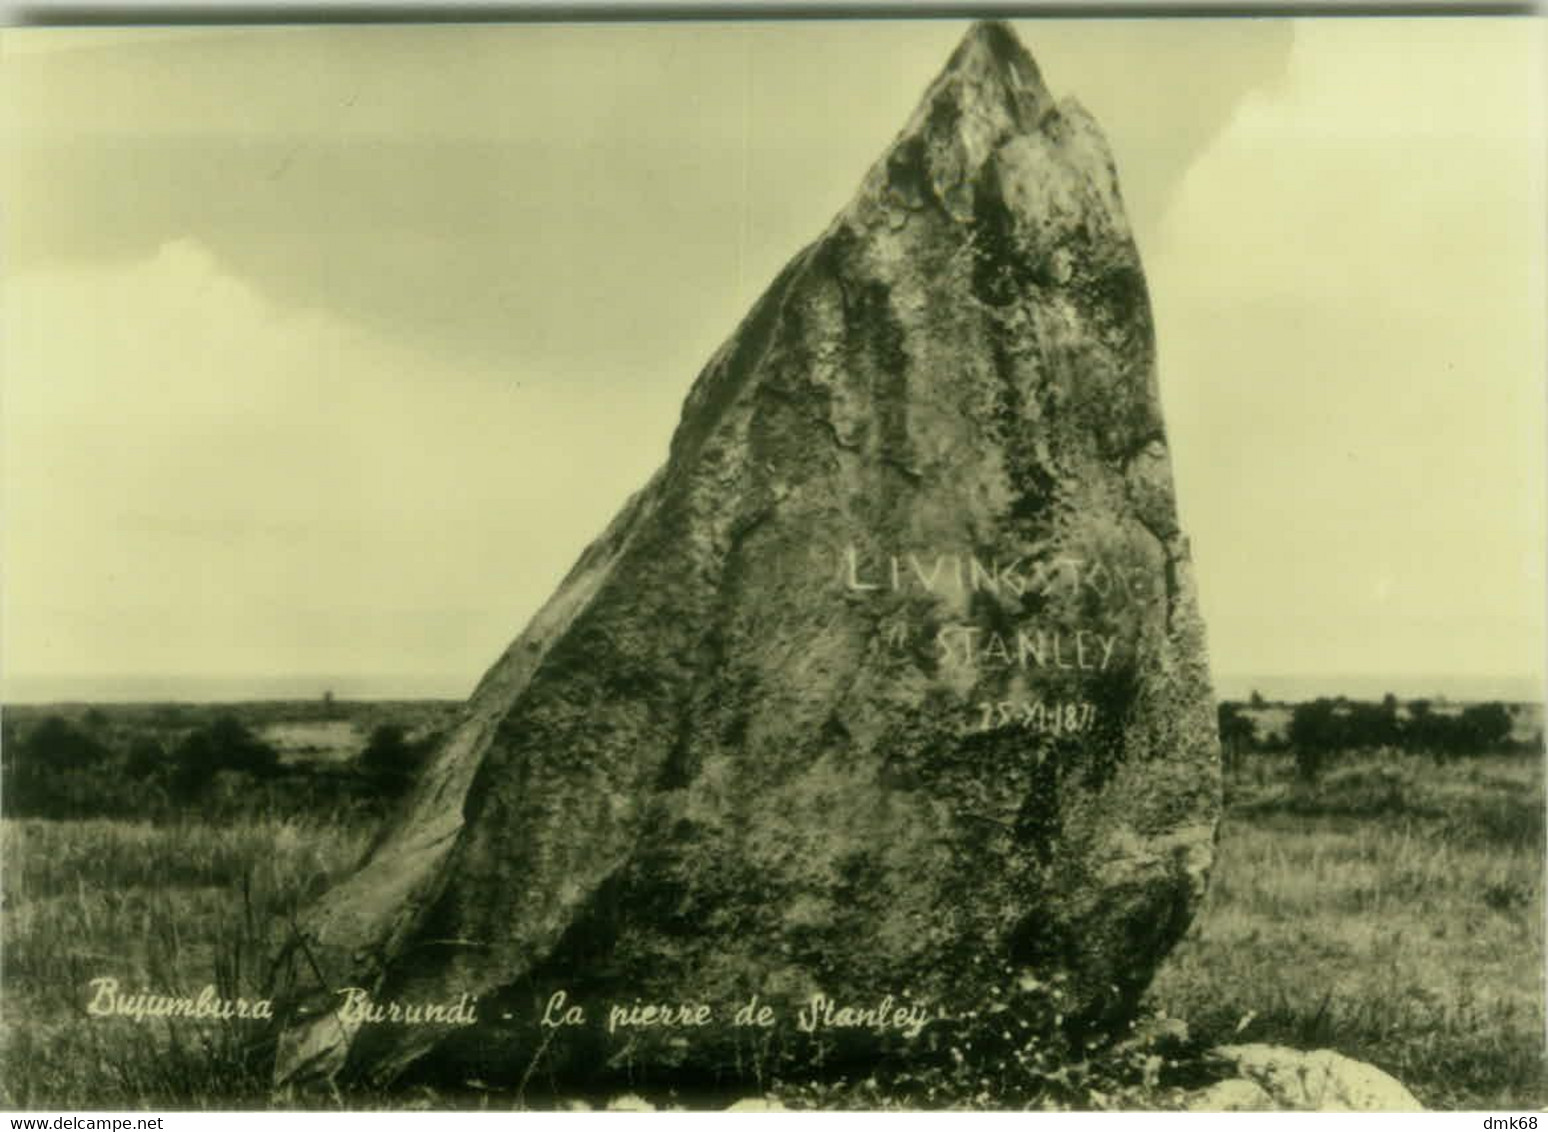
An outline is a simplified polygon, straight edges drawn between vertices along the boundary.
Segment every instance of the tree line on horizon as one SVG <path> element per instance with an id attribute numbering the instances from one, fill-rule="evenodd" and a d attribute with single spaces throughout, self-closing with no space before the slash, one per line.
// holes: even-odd
<path id="1" fill-rule="evenodd" d="M 343 767 L 283 763 L 278 750 L 233 713 L 221 713 L 203 724 L 166 735 L 154 729 L 116 727 L 101 709 L 92 709 L 78 722 L 53 713 L 23 729 L 7 719 L 0 734 L 0 814 L 6 817 L 160 819 L 194 811 L 207 815 L 331 813 L 340 810 L 379 811 L 406 792 L 434 739 L 411 741 L 399 723 L 377 724 L 360 754 Z"/>
<path id="2" fill-rule="evenodd" d="M 52 713 L 22 726 L 8 716 L 0 733 L 0 815 L 8 817 L 162 819 L 194 811 L 214 816 L 260 813 L 296 815 L 351 811 L 380 814 L 407 790 L 435 742 L 434 734 L 412 742 L 403 726 L 388 721 L 375 726 L 363 751 L 351 762 L 337 766 L 283 763 L 277 750 L 234 713 L 220 712 L 192 727 L 116 725 L 104 710 L 93 708 L 76 720 Z M 1294 705 L 1285 729 L 1260 729 L 1262 714 L 1273 709 L 1259 697 L 1219 704 L 1218 717 L 1222 748 L 1229 767 L 1251 752 L 1292 751 L 1302 776 L 1314 780 L 1330 756 L 1337 751 L 1389 749 L 1447 759 L 1533 748 L 1511 740 L 1514 720 L 1509 706 L 1498 702 L 1469 705 L 1457 713 L 1436 710 L 1430 700 L 1413 700 L 1402 706 L 1391 694 L 1377 703 L 1326 697 Z"/>
<path id="3" fill-rule="evenodd" d="M 1254 751 L 1294 751 L 1302 776 L 1314 779 L 1329 755 L 1339 751 L 1388 749 L 1442 760 L 1532 748 L 1534 744 L 1513 741 L 1514 718 L 1509 705 L 1496 701 L 1467 705 L 1457 713 L 1437 711 L 1432 700 L 1415 698 L 1402 705 L 1390 692 L 1379 702 L 1355 701 L 1342 697 L 1322 697 L 1293 705 L 1284 732 L 1260 733 L 1257 716 L 1270 706 L 1255 694 L 1248 702 L 1224 701 L 1218 705 L 1218 723 L 1223 752 L 1230 763 Z"/>

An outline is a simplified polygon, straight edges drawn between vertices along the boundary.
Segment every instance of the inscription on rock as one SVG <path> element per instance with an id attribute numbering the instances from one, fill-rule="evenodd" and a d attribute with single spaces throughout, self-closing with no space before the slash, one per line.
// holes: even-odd
<path id="1" fill-rule="evenodd" d="M 1132 609 L 1157 595 L 1144 566 L 1064 555 L 1000 555 L 966 551 L 911 550 L 872 554 L 851 543 L 839 555 L 839 576 L 844 593 L 882 598 L 892 595 L 941 598 L 944 605 L 983 594 L 1003 616 L 1065 604 L 1085 614 L 1091 605 L 1112 624 L 1100 627 L 1028 618 L 1010 629 L 950 621 L 934 625 L 895 617 L 882 623 L 881 638 L 894 652 L 914 649 L 926 634 L 936 662 L 980 676 L 1024 674 L 1033 679 L 1046 676 L 1077 679 L 1103 674 L 1135 661 L 1116 627 Z M 974 732 L 1016 727 L 1039 734 L 1075 735 L 1091 731 L 1098 719 L 1098 707 L 1088 699 L 1039 697 L 1015 696 L 973 701 Z"/>
<path id="2" fill-rule="evenodd" d="M 1045 559 L 982 557 L 976 553 L 956 551 L 911 551 L 872 556 L 851 545 L 842 553 L 842 575 L 845 588 L 851 592 L 983 593 L 1014 598 L 1035 606 L 1041 599 L 1077 597 L 1087 593 L 1119 603 L 1150 600 L 1157 596 L 1146 566 L 1061 555 Z"/>
<path id="3" fill-rule="evenodd" d="M 1055 630 L 1018 630 L 1010 636 L 968 625 L 947 625 L 938 630 L 936 640 L 941 661 L 968 666 L 987 666 L 1088 671 L 1106 671 L 1112 663 L 1118 647 L 1117 636 L 1081 629 L 1068 633 Z"/>

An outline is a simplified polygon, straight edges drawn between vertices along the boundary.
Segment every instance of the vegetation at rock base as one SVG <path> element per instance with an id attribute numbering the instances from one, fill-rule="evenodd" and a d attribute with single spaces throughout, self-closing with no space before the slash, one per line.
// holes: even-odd
<path id="1" fill-rule="evenodd" d="M 1326 750 L 1314 778 L 1304 774 L 1288 734 L 1294 706 L 1251 702 L 1231 709 L 1253 726 L 1236 730 L 1218 864 L 1202 914 L 1155 979 L 1136 1027 L 1112 1043 L 1088 1049 L 1026 1042 L 1058 1005 L 1057 990 L 1007 970 L 998 994 L 965 1007 L 952 1025 L 925 1029 L 936 1056 L 850 1080 L 766 1084 L 789 1107 L 1168 1107 L 1198 1081 L 1197 1051 L 1231 1040 L 1333 1048 L 1389 1071 L 1433 1109 L 1526 1109 L 1548 1104 L 1543 1068 L 1543 772 L 1539 713 L 1508 709 L 1513 730 L 1490 752 L 1380 745 Z M 85 1013 L 90 978 L 113 974 L 127 988 L 193 994 L 209 983 L 224 997 L 262 995 L 266 958 L 284 937 L 296 909 L 353 868 L 386 812 L 361 755 L 371 747 L 386 767 L 451 717 L 449 705 L 337 705 L 328 720 L 307 715 L 313 706 L 22 709 L 6 713 L 5 820 L 0 826 L 1 955 L 0 1104 L 15 1108 L 236 1108 L 272 1106 L 264 1050 L 244 1023 L 91 1017 Z M 134 783 L 173 773 L 183 742 L 227 715 L 280 754 L 277 772 L 222 768 L 201 799 L 182 804 L 169 792 L 134 793 Z M 292 1104 L 382 1108 L 559 1103 L 498 1081 L 456 1096 L 426 1092 L 291 1098 Z M 76 816 L 14 816 L 27 753 L 42 749 L 59 757 L 58 777 L 43 798 Z M 342 794 L 357 804 L 330 811 L 331 781 L 359 780 Z M 1430 715 L 1460 721 L 1462 705 L 1432 704 Z M 220 776 L 240 776 L 245 792 L 221 793 Z M 651 1096 L 653 1103 L 703 1105 L 704 1098 Z M 339 749 L 301 749 L 339 735 L 349 737 Z M 1399 704 L 1400 724 L 1425 716 Z M 239 749 L 246 740 L 226 726 L 225 738 Z"/>

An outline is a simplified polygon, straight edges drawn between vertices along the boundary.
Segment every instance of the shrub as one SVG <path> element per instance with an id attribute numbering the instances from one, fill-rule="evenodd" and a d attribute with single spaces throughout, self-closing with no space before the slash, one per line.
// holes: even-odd
<path id="1" fill-rule="evenodd" d="M 112 751 L 95 737 L 77 728 L 61 717 L 53 714 L 40 722 L 19 742 L 15 730 L 6 735 L 3 797 L 7 816 L 27 814 L 54 817 L 90 817 L 109 811 L 113 805 L 103 769 L 112 759 Z"/>
<path id="2" fill-rule="evenodd" d="M 192 731 L 180 744 L 174 757 L 175 767 L 172 783 L 173 792 L 179 799 L 192 800 L 207 792 L 219 771 L 232 771 L 259 779 L 272 778 L 279 770 L 278 753 L 232 715 L 222 715 L 207 727 Z"/>
<path id="3" fill-rule="evenodd" d="M 358 762 L 374 789 L 386 797 L 396 797 L 405 792 L 412 783 L 424 759 L 425 745 L 410 743 L 403 728 L 395 724 L 386 723 L 378 726 L 373 730 L 366 746 L 359 756 Z"/>

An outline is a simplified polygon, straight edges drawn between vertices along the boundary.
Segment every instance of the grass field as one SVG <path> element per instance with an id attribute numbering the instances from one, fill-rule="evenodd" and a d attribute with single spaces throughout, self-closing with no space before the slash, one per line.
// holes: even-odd
<path id="1" fill-rule="evenodd" d="M 1489 756 L 1441 765 L 1409 754 L 1345 756 L 1314 787 L 1296 781 L 1289 756 L 1260 753 L 1244 759 L 1228 784 L 1219 862 L 1204 910 L 1151 989 L 1149 1007 L 1186 1021 L 1195 1037 L 1334 1048 L 1390 1070 L 1432 1108 L 1506 1110 L 1544 1107 L 1543 916 L 1543 769 L 1537 756 Z M 0 977 L 0 1104 L 17 1109 L 242 1108 L 266 1104 L 265 1066 L 250 1024 L 92 1018 L 84 1013 L 90 978 L 113 974 L 127 987 L 192 994 L 209 982 L 225 997 L 259 994 L 263 957 L 282 935 L 296 907 L 354 865 L 374 830 L 269 819 L 227 825 L 25 820 L 1 822 L 4 908 Z"/>
<path id="2" fill-rule="evenodd" d="M 0 1103 L 13 1108 L 253 1108 L 267 1103 L 267 1072 L 253 1022 L 89 1017 L 86 1011 L 92 978 L 114 976 L 125 988 L 194 995 L 208 983 L 225 999 L 262 996 L 265 958 L 281 939 L 299 904 L 316 895 L 358 861 L 373 830 L 260 819 L 222 827 L 194 822 L 167 826 L 100 820 L 68 822 L 0 821 L 4 913 L 0 957 Z"/>
<path id="3" fill-rule="evenodd" d="M 1206 1037 L 1334 1049 L 1386 1069 L 1409 1086 L 1426 1106 L 1438 1109 L 1542 1108 L 1548 1102 L 1545 1086 L 1543 968 L 1543 764 L 1535 756 L 1483 757 L 1441 765 L 1408 754 L 1340 759 L 1315 789 L 1296 783 L 1289 756 L 1256 755 L 1230 780 L 1218 864 L 1202 915 L 1153 983 L 1149 1001 Z"/>

